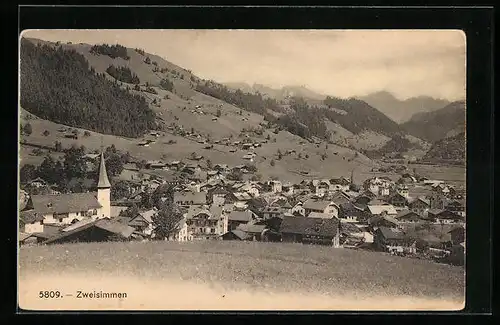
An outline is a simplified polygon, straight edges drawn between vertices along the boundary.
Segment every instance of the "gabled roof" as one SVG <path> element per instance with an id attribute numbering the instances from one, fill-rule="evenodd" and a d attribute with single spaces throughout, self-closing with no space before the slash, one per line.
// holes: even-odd
<path id="1" fill-rule="evenodd" d="M 305 201 L 303 205 L 303 206 L 305 209 L 316 210 L 323 210 L 331 204 L 333 203 L 330 201 L 326 201 L 310 199 L 306 201 Z"/>
<path id="2" fill-rule="evenodd" d="M 101 208 L 101 204 L 97 201 L 97 193 L 93 192 L 89 193 L 74 193 L 68 194 L 46 195 L 33 195 L 30 199 L 33 205 L 35 212 L 43 215 L 55 213 L 67 213 L 85 211 Z"/>
<path id="3" fill-rule="evenodd" d="M 333 237 L 337 234 L 339 226 L 339 220 L 335 218 L 329 219 L 320 219 L 304 217 L 297 217 L 285 217 L 284 218 L 280 226 L 280 232 L 283 233 L 297 234 L 308 235 L 315 235 L 329 237 Z"/>
<path id="4" fill-rule="evenodd" d="M 257 233 L 259 234 L 267 227 L 264 225 L 246 224 L 241 224 L 235 229 L 240 230 L 244 232 L 254 234 Z"/>
<path id="5" fill-rule="evenodd" d="M 59 240 L 81 231 L 83 231 L 93 227 L 108 231 L 108 232 L 116 235 L 120 235 L 126 238 L 130 237 L 133 232 L 134 232 L 134 228 L 109 219 L 101 219 L 94 221 L 76 228 L 69 231 L 63 232 L 51 238 L 43 243 L 48 244 Z"/>
<path id="6" fill-rule="evenodd" d="M 368 205 L 367 208 L 369 212 L 373 215 L 379 215 L 383 212 L 385 211 L 388 215 L 397 215 L 397 211 L 395 210 L 394 206 L 390 205 L 386 204 L 388 205 Z"/>
<path id="7" fill-rule="evenodd" d="M 336 217 L 332 214 L 324 213 L 312 212 L 306 217 L 311 218 L 326 219 L 330 219 Z"/>
<path id="8" fill-rule="evenodd" d="M 156 208 L 155 208 L 148 210 L 140 213 L 140 214 L 148 223 L 152 223 L 153 221 L 152 217 L 159 212 L 158 211 Z"/>
<path id="9" fill-rule="evenodd" d="M 412 216 L 422 219 L 422 216 L 412 211 L 408 210 L 403 210 L 399 212 L 394 218 L 398 220 L 402 218 L 403 218 L 407 217 Z"/>
<path id="10" fill-rule="evenodd" d="M 396 231 L 390 228 L 384 227 L 380 227 L 376 230 L 379 232 L 380 232 L 385 239 L 399 240 L 403 240 L 407 238 L 406 237 L 404 233 L 399 231 Z"/>
<path id="11" fill-rule="evenodd" d="M 252 211 L 248 210 L 242 211 L 234 210 L 233 212 L 232 210 L 228 216 L 228 220 L 231 221 L 245 221 L 247 222 L 255 218 L 256 218 L 256 216 Z"/>

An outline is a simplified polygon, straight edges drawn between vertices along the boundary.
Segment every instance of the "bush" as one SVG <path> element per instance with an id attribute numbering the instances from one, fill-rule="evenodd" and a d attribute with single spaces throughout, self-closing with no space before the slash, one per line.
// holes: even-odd
<path id="1" fill-rule="evenodd" d="M 85 130 L 84 133 L 84 137 L 87 137 L 91 135 L 89 131 Z"/>
<path id="2" fill-rule="evenodd" d="M 275 166 L 275 162 L 276 161 L 272 160 L 270 161 L 270 165 L 274 167 Z"/>
<path id="3" fill-rule="evenodd" d="M 172 92 L 174 89 L 174 83 L 167 79 L 162 79 L 160 82 L 160 87 L 165 90 Z"/>
<path id="4" fill-rule="evenodd" d="M 44 136 L 46 136 L 50 135 L 50 132 L 47 130 L 46 129 L 43 133 Z"/>

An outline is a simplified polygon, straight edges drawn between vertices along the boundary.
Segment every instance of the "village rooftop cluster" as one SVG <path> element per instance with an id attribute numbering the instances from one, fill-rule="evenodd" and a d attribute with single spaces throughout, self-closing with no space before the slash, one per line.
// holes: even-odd
<path id="1" fill-rule="evenodd" d="M 216 164 L 208 168 L 195 163 L 148 161 L 144 167 L 149 173 L 142 172 L 134 163 L 126 164 L 119 178 L 127 180 L 128 194 L 122 199 L 111 201 L 112 184 L 109 180 L 103 153 L 87 155 L 87 159 L 99 165 L 96 192 L 71 193 L 31 194 L 21 189 L 20 227 L 19 242 L 23 245 L 120 240 L 155 241 L 155 226 L 152 218 L 159 212 L 157 207 L 144 207 L 144 196 L 157 195 L 163 202 L 162 191 L 165 187 L 174 188 L 173 202 L 183 213 L 175 231 L 166 239 L 183 242 L 202 240 L 244 240 L 329 245 L 333 248 L 367 249 L 416 258 L 426 258 L 463 265 L 465 222 L 465 194 L 463 189 L 457 189 L 439 180 L 433 180 L 406 172 L 395 182 L 387 177 L 371 177 L 359 185 L 353 184 L 353 176 L 328 179 L 306 179 L 298 183 L 284 182 L 277 180 L 235 180 L 227 176 L 235 173 L 246 174 L 256 168 L 251 165 L 242 165 L 231 168 L 224 164 Z M 30 182 L 30 188 L 51 187 L 45 180 L 39 178 Z M 128 214 L 135 207 L 136 215 Z"/>

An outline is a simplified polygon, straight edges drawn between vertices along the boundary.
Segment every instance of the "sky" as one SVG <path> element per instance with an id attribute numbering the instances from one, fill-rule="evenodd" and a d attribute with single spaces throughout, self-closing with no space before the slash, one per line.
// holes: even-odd
<path id="1" fill-rule="evenodd" d="M 52 41 L 95 44 L 101 43 L 116 44 L 134 48 L 141 48 L 150 53 L 158 55 L 175 64 L 191 71 L 199 77 L 223 83 L 235 82 L 256 83 L 278 88 L 287 85 L 302 85 L 321 94 L 342 97 L 362 96 L 379 91 L 388 91 L 400 99 L 419 96 L 428 96 L 450 100 L 465 99 L 466 39 L 464 32 L 456 30 L 32 30 L 23 32 L 23 36 Z"/>

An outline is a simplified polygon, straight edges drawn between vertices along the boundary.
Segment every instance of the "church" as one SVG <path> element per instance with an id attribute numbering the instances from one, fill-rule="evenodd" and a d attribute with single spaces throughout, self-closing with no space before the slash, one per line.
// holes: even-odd
<path id="1" fill-rule="evenodd" d="M 111 185 L 107 174 L 103 152 L 100 156 L 99 176 L 97 188 L 97 192 L 48 195 L 34 195 L 30 197 L 25 207 L 20 214 L 20 218 L 24 226 L 24 233 L 36 233 L 43 232 L 43 226 L 48 225 L 65 226 L 84 220 L 94 220 L 106 218 L 110 218 L 111 210 L 111 203 L 110 199 L 111 189 Z"/>

